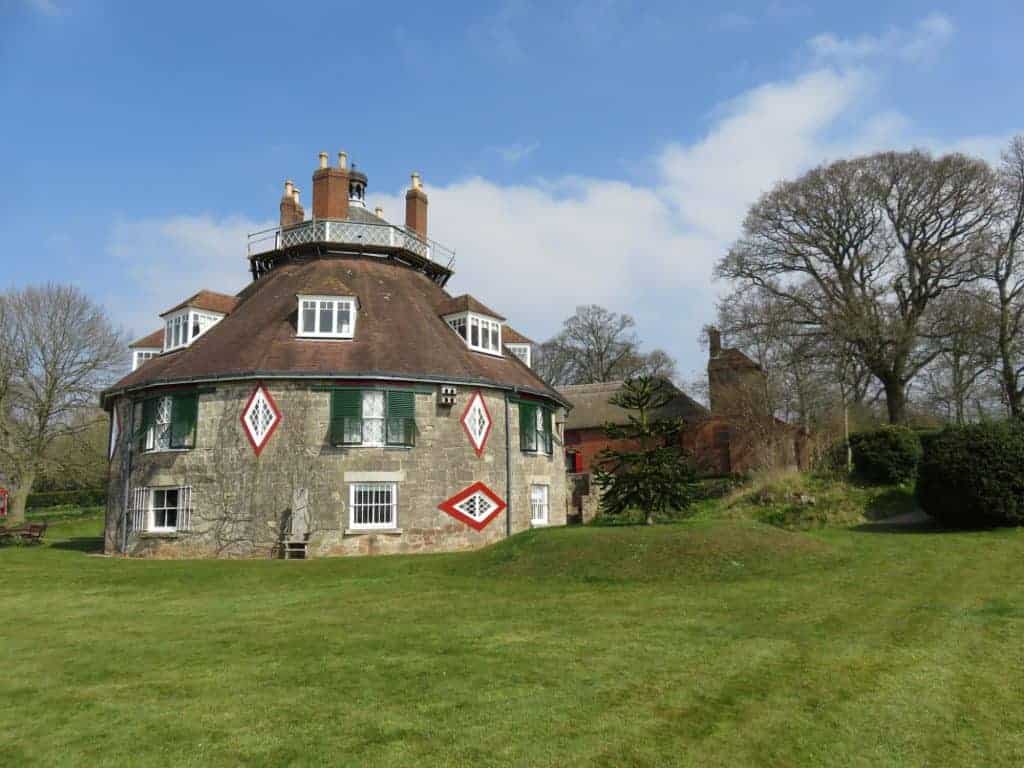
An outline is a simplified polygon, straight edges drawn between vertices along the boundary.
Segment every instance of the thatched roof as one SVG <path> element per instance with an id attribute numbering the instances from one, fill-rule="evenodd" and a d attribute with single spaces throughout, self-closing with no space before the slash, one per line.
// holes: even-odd
<path id="1" fill-rule="evenodd" d="M 596 428 L 608 423 L 617 424 L 627 424 L 629 412 L 609 402 L 610 398 L 621 389 L 623 381 L 605 383 L 563 386 L 558 389 L 565 398 L 571 402 L 573 407 L 568 416 L 565 428 L 570 429 Z M 688 422 L 699 421 L 709 416 L 709 410 L 670 384 L 677 394 L 669 404 L 657 414 L 659 418 L 681 418 Z"/>

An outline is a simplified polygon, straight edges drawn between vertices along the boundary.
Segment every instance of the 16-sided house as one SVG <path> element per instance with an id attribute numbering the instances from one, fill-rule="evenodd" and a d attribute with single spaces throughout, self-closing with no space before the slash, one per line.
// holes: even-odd
<path id="1" fill-rule="evenodd" d="M 507 326 L 505 318 L 472 296 L 447 293 L 454 254 L 427 238 L 427 197 L 416 174 L 407 195 L 404 227 L 365 209 L 366 175 L 350 167 L 343 152 L 332 167 L 323 152 L 313 178 L 312 218 L 306 219 L 298 190 L 288 181 L 280 205 L 280 226 L 249 237 L 250 282 L 236 297 L 203 290 L 162 314 L 163 329 L 132 344 L 133 371 L 105 392 L 101 401 L 111 415 L 111 460 L 105 541 L 107 552 L 163 556 L 311 556 L 460 550 L 480 546 L 534 526 L 565 524 L 566 483 L 560 442 L 567 402 L 530 370 L 530 342 Z"/>

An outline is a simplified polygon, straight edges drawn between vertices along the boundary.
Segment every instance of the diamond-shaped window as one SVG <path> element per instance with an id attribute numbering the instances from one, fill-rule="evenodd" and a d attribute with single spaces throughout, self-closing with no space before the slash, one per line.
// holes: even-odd
<path id="1" fill-rule="evenodd" d="M 483 529 L 499 514 L 506 508 L 507 504 L 482 482 L 477 482 L 442 503 L 439 508 L 455 518 L 467 524 L 478 531 Z"/>
<path id="2" fill-rule="evenodd" d="M 257 386 L 242 413 L 241 420 L 243 429 L 258 457 L 282 419 L 281 413 L 270 394 L 261 384 Z"/>
<path id="3" fill-rule="evenodd" d="M 476 391 L 472 395 L 462 416 L 461 423 L 477 455 L 482 456 L 493 422 L 480 391 Z"/>

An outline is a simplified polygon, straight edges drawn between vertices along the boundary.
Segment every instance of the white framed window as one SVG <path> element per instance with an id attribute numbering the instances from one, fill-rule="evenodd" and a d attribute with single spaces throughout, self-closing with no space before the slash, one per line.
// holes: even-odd
<path id="1" fill-rule="evenodd" d="M 531 484 L 530 489 L 531 523 L 534 525 L 547 525 L 549 517 L 549 486 L 545 484 Z"/>
<path id="2" fill-rule="evenodd" d="M 144 363 L 149 360 L 154 358 L 160 354 L 161 350 L 154 348 L 138 348 L 133 350 L 132 365 L 132 371 L 136 370 Z"/>
<path id="3" fill-rule="evenodd" d="M 362 446 L 378 447 L 385 445 L 385 392 L 381 390 L 365 390 L 362 394 Z"/>
<path id="4" fill-rule="evenodd" d="M 173 404 L 173 398 L 168 396 L 157 399 L 152 425 L 147 427 L 145 438 L 145 450 L 150 451 L 170 450 L 170 429 Z"/>
<path id="5" fill-rule="evenodd" d="M 529 344 L 512 343 L 506 345 L 510 352 L 518 358 L 528 367 L 532 367 L 531 362 L 531 348 Z"/>
<path id="6" fill-rule="evenodd" d="M 397 528 L 397 507 L 398 497 L 397 484 L 392 482 L 369 482 L 350 484 L 349 508 L 350 512 L 349 527 L 354 530 L 376 530 Z"/>
<path id="7" fill-rule="evenodd" d="M 469 312 L 445 317 L 447 324 L 464 339 L 468 347 L 472 350 L 502 356 L 501 335 L 501 322 L 495 319 Z"/>
<path id="8" fill-rule="evenodd" d="M 308 296 L 301 294 L 298 298 L 298 336 L 314 338 L 353 338 L 356 319 L 356 300 L 352 297 Z"/>
<path id="9" fill-rule="evenodd" d="M 188 346 L 224 318 L 224 314 L 208 312 L 187 308 L 175 314 L 165 318 L 164 352 Z"/>
<path id="10" fill-rule="evenodd" d="M 131 527 L 135 532 L 168 533 L 190 530 L 192 508 L 191 504 L 192 490 L 191 486 L 153 488 L 141 487 L 133 489 L 131 515 Z"/>

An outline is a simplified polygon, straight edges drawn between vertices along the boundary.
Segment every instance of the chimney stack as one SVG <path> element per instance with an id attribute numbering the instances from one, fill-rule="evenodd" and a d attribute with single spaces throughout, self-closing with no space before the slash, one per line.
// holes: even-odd
<path id="1" fill-rule="evenodd" d="M 406 227 L 416 232 L 421 238 L 426 239 L 427 235 L 427 212 L 428 198 L 422 187 L 419 173 L 414 172 L 411 177 L 411 186 L 406 195 Z"/>
<path id="2" fill-rule="evenodd" d="M 285 180 L 284 192 L 280 202 L 280 226 L 285 227 L 294 225 L 302 222 L 304 218 L 304 212 L 298 201 L 298 191 L 291 180 Z"/>
<path id="3" fill-rule="evenodd" d="M 327 152 L 320 152 L 319 157 L 319 168 L 313 173 L 313 218 L 345 219 L 348 215 L 349 203 L 349 172 L 347 166 L 347 156 L 343 151 L 338 154 L 338 168 L 328 167 Z"/>
<path id="4" fill-rule="evenodd" d="M 721 351 L 721 333 L 717 328 L 713 327 L 708 329 L 709 347 L 709 352 L 711 357 L 716 357 Z"/>

